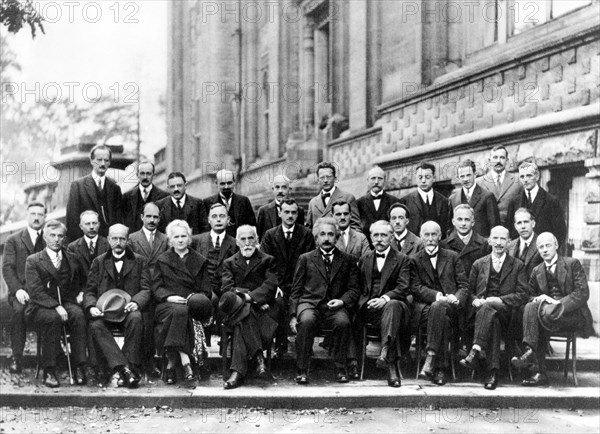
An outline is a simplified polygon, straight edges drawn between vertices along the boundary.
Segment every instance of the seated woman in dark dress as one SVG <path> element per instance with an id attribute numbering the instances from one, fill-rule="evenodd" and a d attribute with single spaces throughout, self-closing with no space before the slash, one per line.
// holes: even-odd
<path id="1" fill-rule="evenodd" d="M 218 302 L 216 296 L 212 293 L 207 268 L 207 259 L 189 247 L 192 240 L 192 232 L 187 222 L 182 220 L 174 220 L 167 226 L 166 231 L 171 248 L 160 256 L 157 261 L 153 278 L 152 294 L 157 303 L 155 317 L 155 331 L 156 347 L 164 351 L 168 361 L 166 372 L 166 384 L 176 384 L 176 365 L 180 361 L 183 368 L 184 378 L 189 381 L 194 379 L 194 374 L 191 366 L 190 359 L 194 346 L 195 339 L 191 313 L 188 307 L 188 300 L 192 294 L 202 294 L 195 297 L 195 305 L 200 298 L 201 309 L 196 308 L 195 319 L 204 322 L 212 316 L 214 303 Z"/>

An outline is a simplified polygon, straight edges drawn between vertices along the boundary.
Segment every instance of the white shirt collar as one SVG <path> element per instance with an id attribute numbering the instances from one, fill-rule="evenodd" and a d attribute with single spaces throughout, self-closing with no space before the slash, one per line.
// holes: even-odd
<path id="1" fill-rule="evenodd" d="M 330 191 L 326 192 L 323 190 L 321 190 L 320 194 L 323 195 L 321 194 L 329 193 L 331 195 L 330 198 L 332 197 L 334 192 L 336 188 L 335 184 Z"/>
<path id="2" fill-rule="evenodd" d="M 467 195 L 469 198 L 472 197 L 474 190 L 476 186 L 475 182 L 472 187 L 469 189 L 467 189 L 463 187 L 463 190 L 466 196 Z"/>
<path id="3" fill-rule="evenodd" d="M 282 229 L 284 233 L 284 234 L 288 232 L 292 232 L 293 233 L 295 227 L 295 223 L 294 225 L 291 226 L 293 227 L 287 228 L 282 224 Z"/>
<path id="4" fill-rule="evenodd" d="M 431 199 L 430 200 L 429 202 L 432 203 L 433 199 L 433 188 L 427 192 L 427 193 L 418 188 L 417 189 L 417 190 L 424 202 L 427 202 L 427 198 Z"/>
<path id="5" fill-rule="evenodd" d="M 429 255 L 433 255 L 437 253 L 438 253 L 439 249 L 439 246 L 436 246 L 434 250 L 430 252 L 431 251 L 428 251 L 425 247 L 425 252 Z"/>
<path id="6" fill-rule="evenodd" d="M 505 168 L 502 172 L 498 173 L 496 171 L 492 170 L 492 178 L 495 183 L 498 179 L 500 182 L 500 184 L 502 184 L 505 177 L 506 172 Z"/>
<path id="7" fill-rule="evenodd" d="M 102 176 L 97 175 L 93 170 L 92 173 L 92 177 L 96 185 L 97 184 L 99 179 L 101 182 L 101 186 L 104 187 L 106 175 Z"/>
<path id="8" fill-rule="evenodd" d="M 60 258 L 61 257 L 61 253 L 60 249 L 57 253 L 48 247 L 46 247 L 46 251 L 50 258 L 54 261 L 57 256 Z"/>
<path id="9" fill-rule="evenodd" d="M 532 241 L 535 235 L 535 234 L 533 231 L 531 235 L 528 239 L 524 239 L 521 237 L 519 237 L 519 242 L 522 243 L 520 244 L 525 243 L 529 246 L 531 246 Z"/>
<path id="10" fill-rule="evenodd" d="M 462 235 L 457 232 L 457 235 L 465 245 L 468 244 L 472 237 L 473 231 L 471 231 L 466 235 Z"/>
<path id="11" fill-rule="evenodd" d="M 379 252 L 375 250 L 373 250 L 375 254 L 384 254 L 386 257 L 386 258 L 376 258 L 379 259 L 386 259 L 389 253 L 391 248 L 391 246 L 388 246 L 388 248 L 382 252 Z"/>
<path id="12" fill-rule="evenodd" d="M 213 245 L 215 242 L 218 237 L 221 244 L 224 238 L 225 232 L 223 232 L 220 234 L 216 233 L 215 231 L 211 229 L 210 234 Z"/>
<path id="13" fill-rule="evenodd" d="M 506 250 L 500 258 L 499 258 L 494 254 L 492 252 L 492 262 L 499 264 L 501 268 L 507 256 Z"/>
<path id="14" fill-rule="evenodd" d="M 539 186 L 537 183 L 529 192 L 531 196 L 531 202 L 533 202 L 537 196 L 537 195 L 539 191 Z"/>
<path id="15" fill-rule="evenodd" d="M 34 246 L 37 240 L 38 234 L 39 231 L 39 236 L 41 236 L 42 232 L 41 234 L 42 229 L 36 230 L 33 229 L 28 226 L 27 225 L 27 229 L 31 240 Z"/>
<path id="16" fill-rule="evenodd" d="M 181 199 L 179 199 L 180 204 L 183 209 L 183 207 L 184 205 L 186 200 L 187 194 L 184 194 Z M 177 200 L 171 196 L 172 201 L 175 206 L 177 206 Z"/>
<path id="17" fill-rule="evenodd" d="M 150 231 L 146 228 L 143 226 L 142 225 L 142 229 L 147 239 L 151 238 L 150 237 L 150 234 L 156 235 L 156 228 L 154 231 Z"/>
<path id="18" fill-rule="evenodd" d="M 140 183 L 139 186 L 139 191 L 143 196 L 144 190 L 148 190 L 147 191 L 149 195 L 153 187 L 153 184 L 151 184 L 147 187 L 143 187 Z"/>
<path id="19" fill-rule="evenodd" d="M 394 236 L 396 239 L 396 240 L 400 241 L 402 240 L 407 236 L 408 230 L 406 227 L 404 230 L 399 236 L 394 232 Z"/>
<path id="20" fill-rule="evenodd" d="M 379 194 L 375 195 L 371 190 L 370 193 L 374 200 L 380 200 L 384 192 L 384 190 L 381 190 Z"/>
<path id="21" fill-rule="evenodd" d="M 90 242 L 93 242 L 95 246 L 96 245 L 98 240 L 98 235 L 92 238 L 90 238 L 84 235 L 84 239 L 87 245 L 89 246 L 90 244 Z"/>
<path id="22" fill-rule="evenodd" d="M 555 265 L 556 265 L 558 258 L 558 254 L 556 254 L 551 260 L 549 263 L 545 261 L 544 262 L 546 267 L 551 267 Z"/>

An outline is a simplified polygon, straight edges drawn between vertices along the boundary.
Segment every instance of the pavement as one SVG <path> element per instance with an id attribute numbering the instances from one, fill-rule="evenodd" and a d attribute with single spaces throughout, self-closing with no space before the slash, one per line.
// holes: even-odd
<path id="1" fill-rule="evenodd" d="M 440 387 L 424 380 L 415 380 L 415 366 L 403 366 L 404 376 L 401 388 L 395 389 L 387 386 L 384 372 L 376 368 L 374 361 L 378 348 L 370 343 L 364 380 L 341 384 L 335 382 L 331 363 L 323 349 L 315 344 L 315 355 L 310 375 L 311 383 L 305 386 L 296 385 L 292 343 L 291 352 L 281 361 L 274 361 L 270 382 L 249 377 L 243 386 L 234 390 L 223 390 L 217 341 L 214 336 L 207 364 L 212 373 L 207 380 L 191 384 L 166 385 L 160 380 L 143 380 L 137 389 L 116 388 L 116 378 L 111 386 L 102 389 L 94 385 L 80 386 L 69 386 L 66 372 L 62 373 L 61 388 L 49 389 L 35 379 L 35 357 L 33 353 L 25 359 L 26 369 L 22 375 L 10 375 L 6 369 L 6 357 L 0 357 L 3 370 L 0 374 L 0 407 L 53 407 L 57 406 L 92 407 L 198 408 L 205 409 L 232 408 L 287 408 L 291 409 L 389 407 L 432 409 L 449 408 L 596 409 L 600 407 L 600 342 L 599 338 L 577 339 L 578 373 L 579 386 L 575 387 L 571 372 L 565 380 L 562 373 L 565 344 L 553 344 L 555 353 L 549 360 L 551 387 L 526 388 L 520 384 L 522 376 L 516 372 L 513 383 L 503 374 L 498 388 L 493 391 L 484 390 L 480 377 L 471 378 L 470 373 L 459 367 L 457 371 L 458 379 Z"/>

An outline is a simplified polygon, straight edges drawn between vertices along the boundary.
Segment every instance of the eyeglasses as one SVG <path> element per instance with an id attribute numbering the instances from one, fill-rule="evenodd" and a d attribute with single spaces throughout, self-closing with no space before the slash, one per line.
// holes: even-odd
<path id="1" fill-rule="evenodd" d="M 317 179 L 325 181 L 334 179 L 336 177 L 332 176 L 321 176 Z"/>

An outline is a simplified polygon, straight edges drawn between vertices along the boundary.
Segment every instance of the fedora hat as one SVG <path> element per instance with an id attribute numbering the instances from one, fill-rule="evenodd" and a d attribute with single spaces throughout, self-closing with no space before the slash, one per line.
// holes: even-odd
<path id="1" fill-rule="evenodd" d="M 205 321 L 209 319 L 213 313 L 213 307 L 211 301 L 203 294 L 197 293 L 193 293 L 188 296 L 186 303 L 188 307 L 188 312 L 191 317 L 195 320 L 200 321 Z"/>
<path id="2" fill-rule="evenodd" d="M 552 332 L 560 331 L 561 327 L 559 320 L 563 315 L 564 311 L 564 305 L 561 303 L 554 304 L 543 302 L 538 306 L 538 319 L 542 327 L 546 330 Z"/>
<path id="3" fill-rule="evenodd" d="M 219 310 L 225 315 L 224 322 L 230 325 L 234 325 L 247 316 L 250 310 L 250 304 L 245 302 L 245 301 L 241 296 L 234 292 L 228 291 L 221 296 L 219 303 Z"/>
<path id="4" fill-rule="evenodd" d="M 131 296 L 123 290 L 119 289 L 110 289 L 101 295 L 97 302 L 96 307 L 104 314 L 103 319 L 107 321 L 119 323 L 123 321 L 128 313 L 125 311 L 125 307 L 131 300 Z"/>

